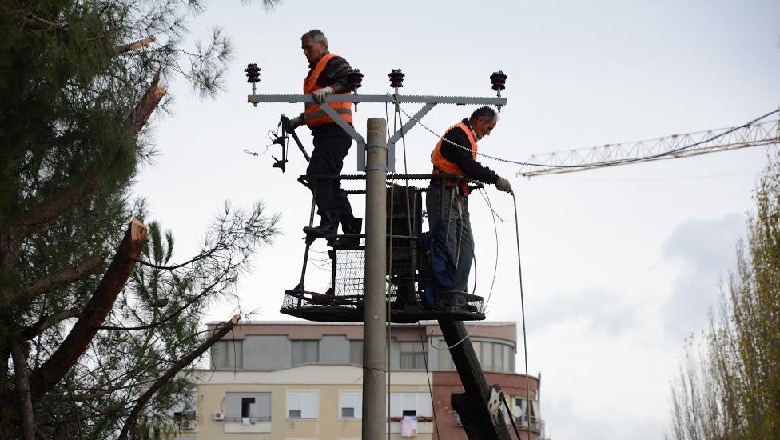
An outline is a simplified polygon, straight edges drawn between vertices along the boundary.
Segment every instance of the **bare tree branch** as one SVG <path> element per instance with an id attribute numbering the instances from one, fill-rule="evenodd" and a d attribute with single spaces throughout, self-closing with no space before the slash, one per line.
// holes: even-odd
<path id="1" fill-rule="evenodd" d="M 67 23 L 58 23 L 48 20 L 41 18 L 30 12 L 25 12 L 19 11 L 22 12 L 21 25 L 25 27 L 30 27 L 36 29 L 41 29 L 50 28 L 65 32 L 69 31 L 69 27 Z"/>
<path id="2" fill-rule="evenodd" d="M 156 37 L 150 36 L 145 38 L 125 45 L 115 47 L 115 54 L 120 55 L 132 51 L 139 49 L 139 48 L 148 46 L 152 43 L 156 41 Z"/>
<path id="3" fill-rule="evenodd" d="M 140 132 L 147 122 L 151 114 L 156 108 L 163 97 L 167 92 L 165 88 L 159 86 L 160 75 L 161 71 L 158 69 L 153 78 L 151 84 L 133 112 L 132 123 L 134 129 L 136 133 Z"/>
<path id="4" fill-rule="evenodd" d="M 55 289 L 73 282 L 92 272 L 103 260 L 103 256 L 99 254 L 95 254 L 77 266 L 68 269 L 52 276 L 48 278 L 42 279 L 20 290 L 13 300 L 18 300 L 22 301 L 30 299 L 38 295 L 50 292 Z"/>
<path id="5" fill-rule="evenodd" d="M 137 259 L 141 252 L 142 243 L 146 240 L 147 229 L 139 219 L 133 219 L 111 263 L 81 315 L 68 335 L 59 347 L 41 367 L 33 371 L 30 378 L 31 395 L 34 400 L 40 398 L 55 386 L 75 364 L 84 352 L 97 332 L 100 325 L 111 310 L 118 295 L 127 281 L 135 265 L 134 259 Z"/>
<path id="6" fill-rule="evenodd" d="M 176 375 L 180 371 L 190 364 L 231 330 L 238 322 L 240 318 L 238 315 L 234 315 L 231 320 L 225 323 L 216 330 L 210 337 L 194 350 L 177 362 L 170 368 L 147 389 L 136 401 L 135 405 L 130 412 L 123 427 L 118 440 L 125 440 L 132 429 L 135 429 L 137 417 L 148 402 L 159 389 Z"/>
<path id="7" fill-rule="evenodd" d="M 56 324 L 66 319 L 73 318 L 80 316 L 81 311 L 77 309 L 68 309 L 49 316 L 43 316 L 34 324 L 26 328 L 20 332 L 20 335 L 29 340 L 39 335 L 44 331 Z"/>

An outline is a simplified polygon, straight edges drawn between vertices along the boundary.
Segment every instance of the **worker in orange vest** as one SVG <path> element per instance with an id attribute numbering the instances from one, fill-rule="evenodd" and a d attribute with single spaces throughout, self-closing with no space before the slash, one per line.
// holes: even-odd
<path id="1" fill-rule="evenodd" d="M 448 129 L 437 144 L 431 155 L 434 174 L 446 173 L 461 176 L 465 178 L 433 178 L 427 190 L 426 203 L 429 227 L 432 232 L 441 222 L 445 222 L 447 246 L 455 264 L 454 290 L 467 292 L 469 275 L 474 254 L 474 246 L 468 207 L 468 179 L 495 185 L 498 190 L 512 194 L 512 187 L 507 179 L 499 176 L 492 170 L 477 161 L 477 141 L 490 134 L 495 127 L 498 119 L 496 111 L 490 107 L 484 106 L 474 111 L 471 116 Z"/>
<path id="2" fill-rule="evenodd" d="M 301 47 L 309 64 L 309 72 L 304 80 L 303 93 L 312 95 L 314 103 L 305 103 L 305 111 L 299 116 L 290 120 L 290 124 L 293 129 L 304 124 L 311 129 L 314 145 L 306 175 L 328 175 L 339 176 L 343 167 L 343 161 L 352 145 L 352 137 L 319 107 L 327 95 L 350 93 L 349 75 L 353 70 L 345 59 L 328 51 L 328 42 L 323 32 L 319 30 L 310 30 L 301 36 Z M 304 227 L 304 232 L 311 237 L 328 237 L 330 245 L 343 248 L 359 246 L 359 238 L 355 237 L 332 240 L 340 223 L 345 234 L 360 234 L 363 218 L 357 218 L 353 215 L 351 206 L 338 178 L 311 179 L 308 184 L 313 193 L 320 217 L 320 226 Z M 352 124 L 352 104 L 348 102 L 338 103 L 332 102 L 327 104 L 337 112 L 347 123 Z"/>

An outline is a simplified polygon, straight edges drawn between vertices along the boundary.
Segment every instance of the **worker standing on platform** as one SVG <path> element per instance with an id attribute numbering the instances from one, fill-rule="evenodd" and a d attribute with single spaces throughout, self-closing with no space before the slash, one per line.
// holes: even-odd
<path id="1" fill-rule="evenodd" d="M 305 103 L 305 112 L 289 121 L 292 129 L 305 124 L 311 129 L 313 140 L 313 150 L 306 175 L 339 175 L 343 167 L 343 161 L 352 145 L 352 137 L 319 107 L 327 95 L 350 93 L 349 75 L 353 70 L 345 59 L 328 51 L 328 42 L 323 32 L 319 30 L 310 30 L 301 36 L 301 47 L 309 64 L 309 71 L 304 81 L 303 94 L 311 94 L 315 103 Z M 336 234 L 340 222 L 344 234 L 360 234 L 363 219 L 354 217 L 351 206 L 338 178 L 309 179 L 309 186 L 313 193 L 320 217 L 320 225 L 315 227 L 304 227 L 304 232 L 311 237 L 327 237 Z M 348 102 L 328 103 L 347 123 L 352 124 L 352 104 Z M 336 247 L 349 247 L 359 245 L 359 238 L 353 237 L 329 242 Z"/>
<path id="2" fill-rule="evenodd" d="M 474 111 L 470 118 L 463 120 L 446 131 L 435 147 L 431 156 L 434 174 L 446 173 L 463 176 L 467 179 L 450 179 L 433 178 L 427 190 L 426 204 L 428 215 L 429 230 L 433 231 L 441 222 L 445 222 L 447 247 L 455 264 L 454 289 L 467 293 L 469 276 L 474 254 L 474 245 L 468 207 L 469 188 L 467 178 L 489 184 L 494 184 L 498 190 L 512 194 L 512 187 L 507 179 L 499 176 L 489 168 L 476 161 L 477 153 L 477 141 L 490 134 L 496 125 L 498 119 L 496 111 L 489 107 L 485 106 Z"/>

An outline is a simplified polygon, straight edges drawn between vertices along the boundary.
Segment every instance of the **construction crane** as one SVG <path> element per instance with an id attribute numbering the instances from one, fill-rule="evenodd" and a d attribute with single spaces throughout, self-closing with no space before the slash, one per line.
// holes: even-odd
<path id="1" fill-rule="evenodd" d="M 665 137 L 636 142 L 609 144 L 594 147 L 561 151 L 531 156 L 527 162 L 523 164 L 517 176 L 530 177 L 543 175 L 568 173 L 593 169 L 666 159 L 673 159 L 729 150 L 780 143 L 780 119 L 767 119 L 780 113 L 779 108 L 738 127 L 704 131 L 686 134 L 677 134 Z"/>

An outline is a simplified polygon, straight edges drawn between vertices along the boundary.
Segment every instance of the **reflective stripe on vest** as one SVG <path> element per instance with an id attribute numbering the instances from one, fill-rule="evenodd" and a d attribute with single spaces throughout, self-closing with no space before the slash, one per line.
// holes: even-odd
<path id="1" fill-rule="evenodd" d="M 322 110 L 318 104 L 314 103 L 305 103 L 304 120 L 308 127 L 313 127 L 322 124 L 336 122 Z M 310 94 L 317 90 L 316 82 L 329 61 L 337 55 L 328 53 L 319 60 L 308 76 L 304 79 L 303 90 L 303 94 Z M 348 123 L 352 124 L 352 104 L 349 102 L 329 102 L 328 105 L 332 108 Z"/>

